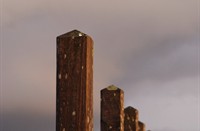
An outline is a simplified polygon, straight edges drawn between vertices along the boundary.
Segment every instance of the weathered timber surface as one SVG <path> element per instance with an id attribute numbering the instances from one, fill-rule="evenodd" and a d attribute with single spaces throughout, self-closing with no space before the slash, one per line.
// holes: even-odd
<path id="1" fill-rule="evenodd" d="M 93 42 L 91 38 L 87 35 L 80 32 L 76 30 L 70 32 L 63 35 L 57 37 L 57 85 L 56 92 L 57 90 L 56 99 L 56 131 L 93 131 L 93 93 L 92 95 L 93 89 L 93 49 Z"/>
<path id="2" fill-rule="evenodd" d="M 113 86 L 109 86 L 109 87 L 102 90 L 101 91 L 101 131 L 124 131 L 124 94 L 122 90 L 112 85 Z"/>
<path id="3" fill-rule="evenodd" d="M 124 116 L 124 130 L 127 131 L 137 131 L 139 130 L 138 119 L 139 119 L 138 110 L 130 106 L 124 109 L 125 118 Z"/>
<path id="4" fill-rule="evenodd" d="M 137 131 L 146 131 L 145 128 L 145 124 L 142 122 L 140 121 L 138 122 L 139 126 L 139 130 Z"/>

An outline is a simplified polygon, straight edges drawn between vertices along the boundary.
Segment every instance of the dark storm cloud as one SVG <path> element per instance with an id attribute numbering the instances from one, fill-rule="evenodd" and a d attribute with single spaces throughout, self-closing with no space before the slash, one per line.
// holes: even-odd
<path id="1" fill-rule="evenodd" d="M 49 115 L 42 113 L 44 114 L 39 113 L 35 113 L 27 111 L 18 110 L 14 110 L 10 112 L 5 111 L 2 115 L 1 113 L 0 117 L 1 117 L 3 121 L 1 123 L 1 128 L 0 126 L 1 131 L 13 131 L 11 130 L 20 131 L 55 131 L 55 114 L 53 115 Z"/>
<path id="2" fill-rule="evenodd" d="M 122 69 L 124 69 L 125 74 L 123 75 L 124 81 L 123 80 L 120 82 L 126 82 L 131 81 L 137 82 L 135 83 L 145 80 L 159 80 L 167 82 L 167 81 L 172 80 L 178 79 L 182 77 L 191 77 L 196 76 L 198 75 L 197 50 L 198 47 L 196 43 L 192 40 L 179 41 L 175 40 L 171 39 L 165 41 L 161 41 L 153 46 L 150 45 L 151 42 L 149 42 L 149 46 L 143 49 L 138 51 L 132 52 L 128 55 L 123 57 L 121 61 L 122 65 Z"/>

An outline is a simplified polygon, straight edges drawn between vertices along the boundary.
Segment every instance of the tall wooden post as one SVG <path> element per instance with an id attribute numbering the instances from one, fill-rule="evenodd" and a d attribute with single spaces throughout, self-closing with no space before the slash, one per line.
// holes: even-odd
<path id="1" fill-rule="evenodd" d="M 146 131 L 145 128 L 145 124 L 142 122 L 140 121 L 138 122 L 139 126 L 139 130 L 137 131 Z"/>
<path id="2" fill-rule="evenodd" d="M 125 118 L 124 116 L 124 130 L 127 131 L 138 131 L 139 127 L 138 122 L 139 117 L 138 110 L 130 106 L 124 109 Z"/>
<path id="3" fill-rule="evenodd" d="M 122 90 L 112 85 L 102 90 L 101 91 L 101 131 L 124 131 L 124 98 L 124 94 Z"/>
<path id="4" fill-rule="evenodd" d="M 92 91 L 93 93 L 93 71 L 92 67 L 93 63 L 93 56 L 92 52 L 93 48 L 93 42 L 91 38 L 87 35 L 80 32 L 76 30 L 71 31 L 71 32 L 61 35 L 57 37 L 57 93 L 56 100 L 57 98 L 56 105 L 56 131 L 93 131 L 93 110 L 92 106 L 93 98 Z"/>

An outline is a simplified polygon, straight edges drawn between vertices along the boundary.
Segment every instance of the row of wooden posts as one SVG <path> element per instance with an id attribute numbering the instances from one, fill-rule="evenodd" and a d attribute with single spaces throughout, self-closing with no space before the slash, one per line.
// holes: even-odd
<path id="1" fill-rule="evenodd" d="M 145 124 L 139 121 L 139 117 L 138 110 L 130 106 L 124 109 L 124 94 L 123 90 L 120 89 L 113 85 L 110 86 L 102 90 L 101 91 L 101 131 L 145 131 Z"/>
<path id="2" fill-rule="evenodd" d="M 72 31 L 57 37 L 57 66 L 56 99 L 56 131 L 93 131 L 93 41 L 91 37 L 76 30 Z M 124 94 L 122 90 L 112 85 L 102 90 L 101 91 L 101 131 L 145 131 L 145 125 L 138 120 L 138 110 L 132 107 L 128 107 L 124 109 Z"/>

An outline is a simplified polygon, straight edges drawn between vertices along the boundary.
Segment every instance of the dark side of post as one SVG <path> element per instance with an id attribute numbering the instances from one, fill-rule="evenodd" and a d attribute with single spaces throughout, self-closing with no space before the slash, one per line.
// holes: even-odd
<path id="1" fill-rule="evenodd" d="M 57 66 L 56 97 L 56 131 L 93 131 L 93 98 L 92 94 L 93 90 L 93 44 L 92 38 L 87 35 L 76 30 L 71 31 L 71 32 L 61 35 L 57 37 Z"/>

